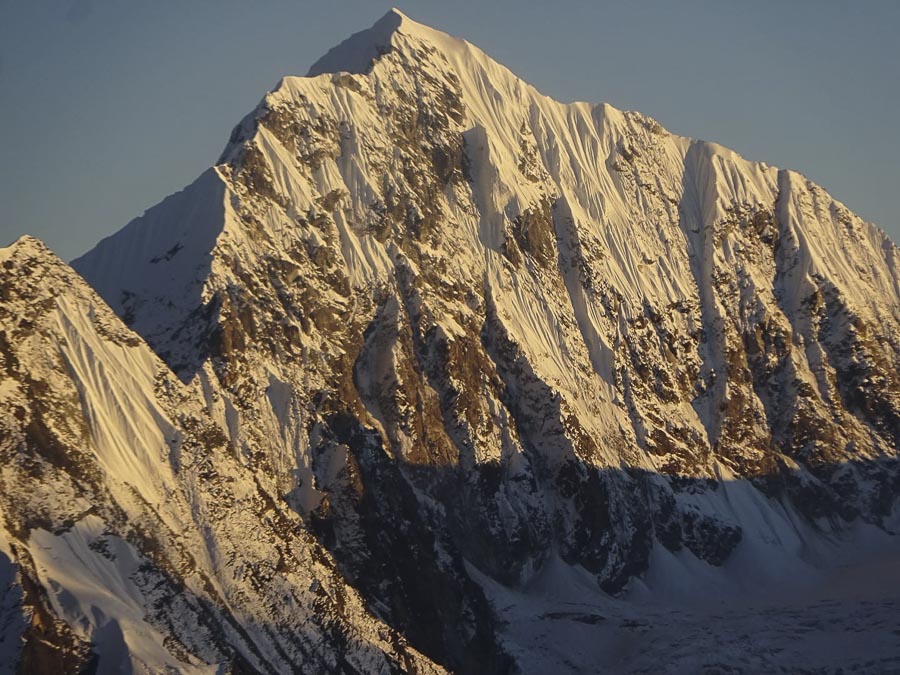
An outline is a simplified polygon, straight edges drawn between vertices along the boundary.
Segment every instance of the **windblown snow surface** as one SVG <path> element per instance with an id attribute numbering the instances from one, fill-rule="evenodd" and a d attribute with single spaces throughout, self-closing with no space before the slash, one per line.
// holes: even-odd
<path id="1" fill-rule="evenodd" d="M 494 672 L 900 672 L 900 470 L 900 254 L 887 237 L 798 173 L 747 160 L 720 145 L 676 136 L 645 115 L 587 103 L 561 103 L 544 96 L 472 45 L 392 12 L 326 54 L 305 77 L 285 77 L 237 127 L 214 167 L 72 263 L 74 271 L 29 237 L 0 252 L 0 668 L 28 672 Z"/>

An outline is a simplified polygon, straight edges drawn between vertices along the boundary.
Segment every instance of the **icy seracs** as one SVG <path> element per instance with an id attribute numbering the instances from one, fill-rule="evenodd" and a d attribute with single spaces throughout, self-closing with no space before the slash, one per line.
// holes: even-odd
<path id="1" fill-rule="evenodd" d="M 28 239 L 2 252 L 3 406 L 0 578 L 14 578 L 0 614 L 7 646 L 23 635 L 22 664 L 129 663 L 138 668 L 362 671 L 450 669 L 465 672 L 586 668 L 593 661 L 624 671 L 645 669 L 652 654 L 620 647 L 642 632 L 640 615 L 659 621 L 667 601 L 705 607 L 724 598 L 740 605 L 774 585 L 813 585 L 854 547 L 889 548 L 899 524 L 897 457 L 900 433 L 900 280 L 896 245 L 800 174 L 745 160 L 725 147 L 672 135 L 651 118 L 603 105 L 559 103 L 544 96 L 470 44 L 414 22 L 396 10 L 326 54 L 305 78 L 287 77 L 236 127 L 217 165 L 72 264 L 111 308 L 38 243 Z M 710 650 L 678 651 L 675 626 L 657 655 L 676 670 L 748 663 L 760 668 L 803 667 L 816 647 L 774 642 L 761 652 L 735 634 L 722 663 L 704 662 Z M 876 645 L 834 656 L 844 668 L 900 656 Z M 562 606 L 577 587 L 586 607 Z"/>

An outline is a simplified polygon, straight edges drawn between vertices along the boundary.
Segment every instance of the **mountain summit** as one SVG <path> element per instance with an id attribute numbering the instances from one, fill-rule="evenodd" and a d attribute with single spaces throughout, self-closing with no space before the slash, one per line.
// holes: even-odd
<path id="1" fill-rule="evenodd" d="M 395 33 L 399 32 L 402 26 L 404 33 L 417 30 L 435 33 L 435 31 L 414 22 L 396 8 L 392 9 L 370 28 L 355 34 L 328 52 L 313 65 L 307 74 L 308 77 L 315 77 L 324 73 L 348 72 L 358 74 L 365 74 L 376 59 L 386 52 L 390 47 Z"/>
<path id="2" fill-rule="evenodd" d="M 554 102 L 471 45 L 392 12 L 330 51 L 303 77 L 285 77 L 234 130 L 216 165 L 71 264 L 87 283 L 32 239 L 1 252 L 2 383 L 0 578 L 10 580 L 0 619 L 6 662 L 29 668 L 221 672 L 499 672 L 690 671 L 739 665 L 757 670 L 900 663 L 889 618 L 900 598 L 889 594 L 877 608 L 849 598 L 809 609 L 822 579 L 892 549 L 900 522 L 900 253 L 892 242 L 800 174 L 745 160 L 725 147 L 673 135 L 647 116 L 598 104 Z M 853 648 L 842 635 L 862 613 L 868 617 L 866 647 Z M 791 638 L 807 611 L 825 622 L 808 638 Z M 735 611 L 722 621 L 708 608 L 726 600 Z M 833 638 L 837 654 L 818 648 Z"/>

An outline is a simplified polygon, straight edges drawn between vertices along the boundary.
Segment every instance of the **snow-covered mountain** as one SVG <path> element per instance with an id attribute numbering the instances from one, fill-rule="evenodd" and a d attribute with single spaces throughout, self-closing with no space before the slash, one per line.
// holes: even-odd
<path id="1" fill-rule="evenodd" d="M 887 548 L 900 526 L 900 252 L 885 236 L 799 174 L 749 161 L 718 145 L 675 136 L 644 115 L 586 103 L 562 104 L 544 96 L 473 46 L 393 12 L 324 55 L 306 77 L 286 77 L 235 129 L 217 165 L 71 264 L 92 288 L 34 240 L 21 240 L 2 254 L 0 569 L 8 585 L 0 616 L 0 653 L 27 668 L 189 670 L 379 672 L 580 670 L 598 644 L 609 668 L 645 667 L 618 654 L 596 614 L 559 609 L 570 595 L 594 604 L 750 596 L 774 584 L 818 578 L 856 547 Z M 779 663 L 778 646 L 768 656 L 747 643 L 728 658 L 766 668 Z M 847 649 L 841 663 L 854 666 L 868 657 Z M 576 622 L 578 631 L 535 629 Z"/>

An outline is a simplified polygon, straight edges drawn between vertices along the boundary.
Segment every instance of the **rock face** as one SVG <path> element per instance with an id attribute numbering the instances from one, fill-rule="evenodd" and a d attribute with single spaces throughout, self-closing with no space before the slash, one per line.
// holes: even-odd
<path id="1" fill-rule="evenodd" d="M 223 402 L 198 381 L 185 386 L 76 274 L 36 240 L 25 238 L 0 253 L 4 274 L 0 291 L 2 399 L 0 426 L 0 509 L 3 539 L 0 555 L 8 581 L 2 644 L 18 646 L 2 668 L 18 665 L 21 672 L 132 672 L 282 672 L 294 669 L 322 672 L 441 671 L 395 631 L 373 616 L 296 513 L 285 507 L 274 482 L 249 468 L 212 412 Z"/>
<path id="2" fill-rule="evenodd" d="M 3 416 L 1 504 L 11 579 L 9 631 L 25 636 L 19 660 L 65 667 L 126 660 L 151 668 L 265 670 L 506 672 L 518 667 L 498 638 L 499 626 L 480 580 L 522 587 L 552 559 L 584 568 L 603 591 L 619 594 L 648 570 L 659 549 L 718 568 L 736 556 L 801 555 L 790 541 L 826 538 L 859 521 L 889 530 L 897 512 L 900 429 L 900 252 L 887 238 L 801 175 L 745 160 L 719 145 L 673 136 L 648 117 L 602 105 L 562 104 L 545 97 L 474 47 L 393 12 L 322 57 L 305 78 L 287 77 L 235 129 L 217 165 L 72 264 L 116 314 L 67 268 L 33 240 L 5 249 L 0 300 Z M 105 587 L 118 599 L 114 608 L 92 600 Z"/>

